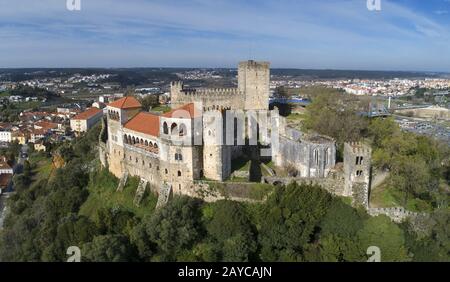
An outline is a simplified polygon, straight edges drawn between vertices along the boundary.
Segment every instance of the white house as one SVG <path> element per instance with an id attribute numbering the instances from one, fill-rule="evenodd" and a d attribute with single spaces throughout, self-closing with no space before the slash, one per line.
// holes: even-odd
<path id="1" fill-rule="evenodd" d="M 11 142 L 12 140 L 12 138 L 11 131 L 7 130 L 0 130 L 0 142 Z"/>
<path id="2" fill-rule="evenodd" d="M 91 128 L 94 125 L 101 119 L 103 115 L 103 111 L 101 109 L 95 108 L 90 108 L 85 111 L 71 118 L 70 123 L 71 129 L 76 132 L 78 133 L 85 132 Z"/>

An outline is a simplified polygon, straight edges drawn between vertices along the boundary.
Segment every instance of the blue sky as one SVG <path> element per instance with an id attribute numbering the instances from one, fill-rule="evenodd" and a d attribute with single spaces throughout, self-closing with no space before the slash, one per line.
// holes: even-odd
<path id="1" fill-rule="evenodd" d="M 398 70 L 450 71 L 450 0 L 381 0 L 381 11 L 369 11 L 365 0 L 129 0 L 81 0 L 81 11 L 70 11 L 66 9 L 66 0 L 0 0 L 0 67 L 187 67 L 234 67 L 239 60 L 251 59 L 272 61 L 272 67 L 330 69 Z"/>

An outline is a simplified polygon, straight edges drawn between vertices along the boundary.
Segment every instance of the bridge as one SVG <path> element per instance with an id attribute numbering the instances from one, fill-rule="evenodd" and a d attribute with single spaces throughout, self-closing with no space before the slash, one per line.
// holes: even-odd
<path id="1" fill-rule="evenodd" d="M 310 100 L 302 98 L 270 98 L 269 100 L 269 104 L 277 103 L 282 104 L 293 104 L 306 107 L 308 105 L 311 103 Z"/>

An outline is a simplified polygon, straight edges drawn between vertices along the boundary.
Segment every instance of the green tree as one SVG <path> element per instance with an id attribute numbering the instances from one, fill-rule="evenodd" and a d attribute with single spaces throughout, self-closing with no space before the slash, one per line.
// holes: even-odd
<path id="1" fill-rule="evenodd" d="M 201 234 L 205 231 L 201 230 L 200 213 L 199 207 L 200 202 L 194 199 L 182 196 L 184 197 L 176 197 L 163 208 L 158 210 L 148 218 L 144 218 L 145 229 L 150 241 L 156 244 L 161 259 L 171 261 L 175 261 L 180 254 L 185 250 L 191 250 L 195 242 L 200 239 Z"/>
<path id="2" fill-rule="evenodd" d="M 342 147 L 344 142 L 349 141 L 355 141 L 360 139 L 362 135 L 364 135 L 368 125 L 367 119 L 358 114 L 362 111 L 360 103 L 349 95 L 344 95 L 335 90 L 329 89 L 321 89 L 313 96 L 311 104 L 307 106 L 304 121 L 304 129 L 313 131 L 325 135 L 330 136 L 336 139 L 339 146 Z"/>
<path id="3" fill-rule="evenodd" d="M 404 200 L 403 204 L 406 206 L 408 198 L 412 196 L 417 196 L 423 193 L 427 192 L 427 184 L 429 183 L 430 177 L 428 169 L 426 164 L 424 160 L 416 156 L 398 156 L 394 161 L 391 178 L 394 187 L 395 187 L 404 193 Z"/>
<path id="4" fill-rule="evenodd" d="M 91 262 L 128 262 L 136 260 L 136 255 L 135 251 L 133 247 L 128 240 L 126 236 L 120 235 L 102 235 L 94 238 L 92 242 L 84 244 L 81 250 L 82 254 L 81 260 Z"/>
<path id="5" fill-rule="evenodd" d="M 222 251 L 223 260 L 228 261 L 249 261 L 256 250 L 256 246 L 254 233 L 252 229 L 252 224 L 240 203 L 226 200 L 228 201 L 220 201 L 213 204 L 213 211 L 212 218 L 206 224 L 206 228 L 209 234 Z"/>
<path id="6" fill-rule="evenodd" d="M 292 183 L 285 187 L 277 187 L 275 190 L 263 205 L 259 221 L 260 230 L 258 239 L 261 246 L 261 259 L 265 261 L 298 261 L 302 260 L 302 256 L 305 246 L 315 240 L 319 229 L 317 228 L 328 207 L 331 200 L 331 196 L 319 186 L 299 185 Z"/>

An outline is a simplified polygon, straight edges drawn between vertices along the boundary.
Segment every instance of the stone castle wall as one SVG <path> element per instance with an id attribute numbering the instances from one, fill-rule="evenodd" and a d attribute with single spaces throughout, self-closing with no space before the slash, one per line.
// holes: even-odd
<path id="1" fill-rule="evenodd" d="M 422 213 L 412 212 L 407 210 L 402 207 L 393 207 L 391 208 L 369 208 L 368 211 L 369 215 L 374 216 L 385 215 L 389 217 L 392 221 L 399 223 L 409 218 L 415 218 L 419 216 L 427 216 L 427 214 L 426 213 Z"/>
<path id="2" fill-rule="evenodd" d="M 280 167 L 286 167 L 291 166 L 298 172 L 297 176 L 304 177 L 310 177 L 325 178 L 336 164 L 336 150 L 335 141 L 330 138 L 318 135 L 314 136 L 307 136 L 302 132 L 293 128 L 287 127 L 285 118 L 280 116 L 275 112 L 272 123 L 278 130 L 278 143 L 272 141 L 272 157 L 275 164 Z"/>
<path id="3" fill-rule="evenodd" d="M 171 83 L 171 108 L 175 109 L 187 104 L 197 102 L 202 102 L 203 110 L 236 109 L 241 109 L 245 102 L 245 94 L 236 88 L 224 88 L 202 89 L 188 89 L 184 88 L 184 84 L 178 81 Z"/>

